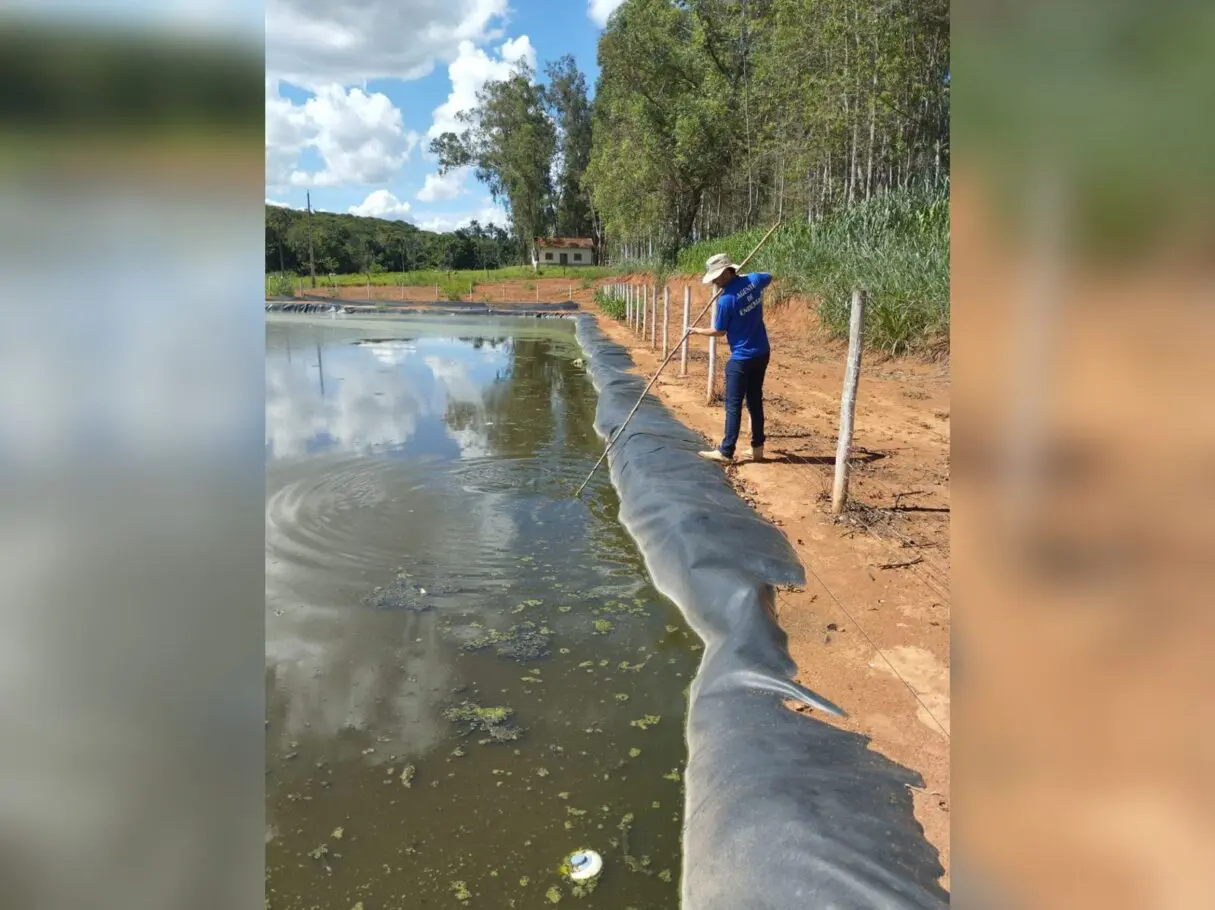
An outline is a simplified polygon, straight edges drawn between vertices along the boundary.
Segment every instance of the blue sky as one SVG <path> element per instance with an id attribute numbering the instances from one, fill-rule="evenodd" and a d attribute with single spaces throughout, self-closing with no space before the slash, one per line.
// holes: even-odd
<path id="1" fill-rule="evenodd" d="M 266 0 L 267 119 L 266 148 L 266 199 L 301 208 L 310 189 L 314 208 L 404 219 L 431 230 L 451 230 L 473 218 L 504 223 L 504 214 L 470 172 L 440 177 L 426 149 L 432 136 L 452 125 L 455 112 L 472 104 L 476 91 L 486 80 L 503 77 L 520 58 L 532 62 L 541 73 L 546 62 L 572 52 L 592 87 L 596 78 L 595 49 L 605 20 L 622 0 Z"/>

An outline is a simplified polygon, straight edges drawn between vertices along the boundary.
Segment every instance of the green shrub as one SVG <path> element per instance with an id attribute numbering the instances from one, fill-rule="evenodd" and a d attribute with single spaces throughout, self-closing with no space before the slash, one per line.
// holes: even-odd
<path id="1" fill-rule="evenodd" d="M 290 297 L 294 295 L 297 278 L 292 274 L 275 273 L 266 277 L 266 297 Z"/>

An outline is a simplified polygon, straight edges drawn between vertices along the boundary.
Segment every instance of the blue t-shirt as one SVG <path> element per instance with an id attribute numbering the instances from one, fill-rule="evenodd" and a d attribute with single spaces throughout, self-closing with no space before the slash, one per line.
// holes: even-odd
<path id="1" fill-rule="evenodd" d="M 753 273 L 746 275 L 739 275 L 727 284 L 718 300 L 714 329 L 725 332 L 731 351 L 732 359 L 747 360 L 770 353 L 769 343 L 763 319 L 762 291 L 771 282 L 771 275 L 764 273 Z"/>

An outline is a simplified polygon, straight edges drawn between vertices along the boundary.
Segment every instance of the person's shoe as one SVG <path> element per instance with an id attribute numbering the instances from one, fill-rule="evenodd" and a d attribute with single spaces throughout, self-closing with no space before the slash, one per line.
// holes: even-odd
<path id="1" fill-rule="evenodd" d="M 734 460 L 730 457 L 725 455 L 717 449 L 712 449 L 699 452 L 699 456 L 707 460 L 723 464 L 731 464 Z"/>
<path id="2" fill-rule="evenodd" d="M 751 460 L 754 462 L 764 462 L 764 446 L 751 446 Z"/>

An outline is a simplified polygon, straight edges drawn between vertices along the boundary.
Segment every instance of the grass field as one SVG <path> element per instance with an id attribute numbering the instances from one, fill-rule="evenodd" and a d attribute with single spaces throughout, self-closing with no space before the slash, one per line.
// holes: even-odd
<path id="1" fill-rule="evenodd" d="M 470 286 L 512 280 L 533 280 L 537 278 L 567 278 L 580 288 L 583 282 L 593 281 L 617 273 L 615 269 L 604 267 L 547 268 L 536 271 L 529 266 L 516 266 L 491 270 L 456 270 L 449 272 L 441 270 L 423 270 L 408 272 L 379 272 L 370 275 L 370 284 L 374 287 L 438 287 L 444 299 L 460 299 L 469 294 Z M 266 276 L 267 294 L 289 296 L 292 289 L 308 284 L 308 277 L 289 273 L 280 278 L 275 272 Z M 326 287 L 366 287 L 369 277 L 366 273 L 333 276 L 317 274 L 317 293 L 323 293 Z"/>

